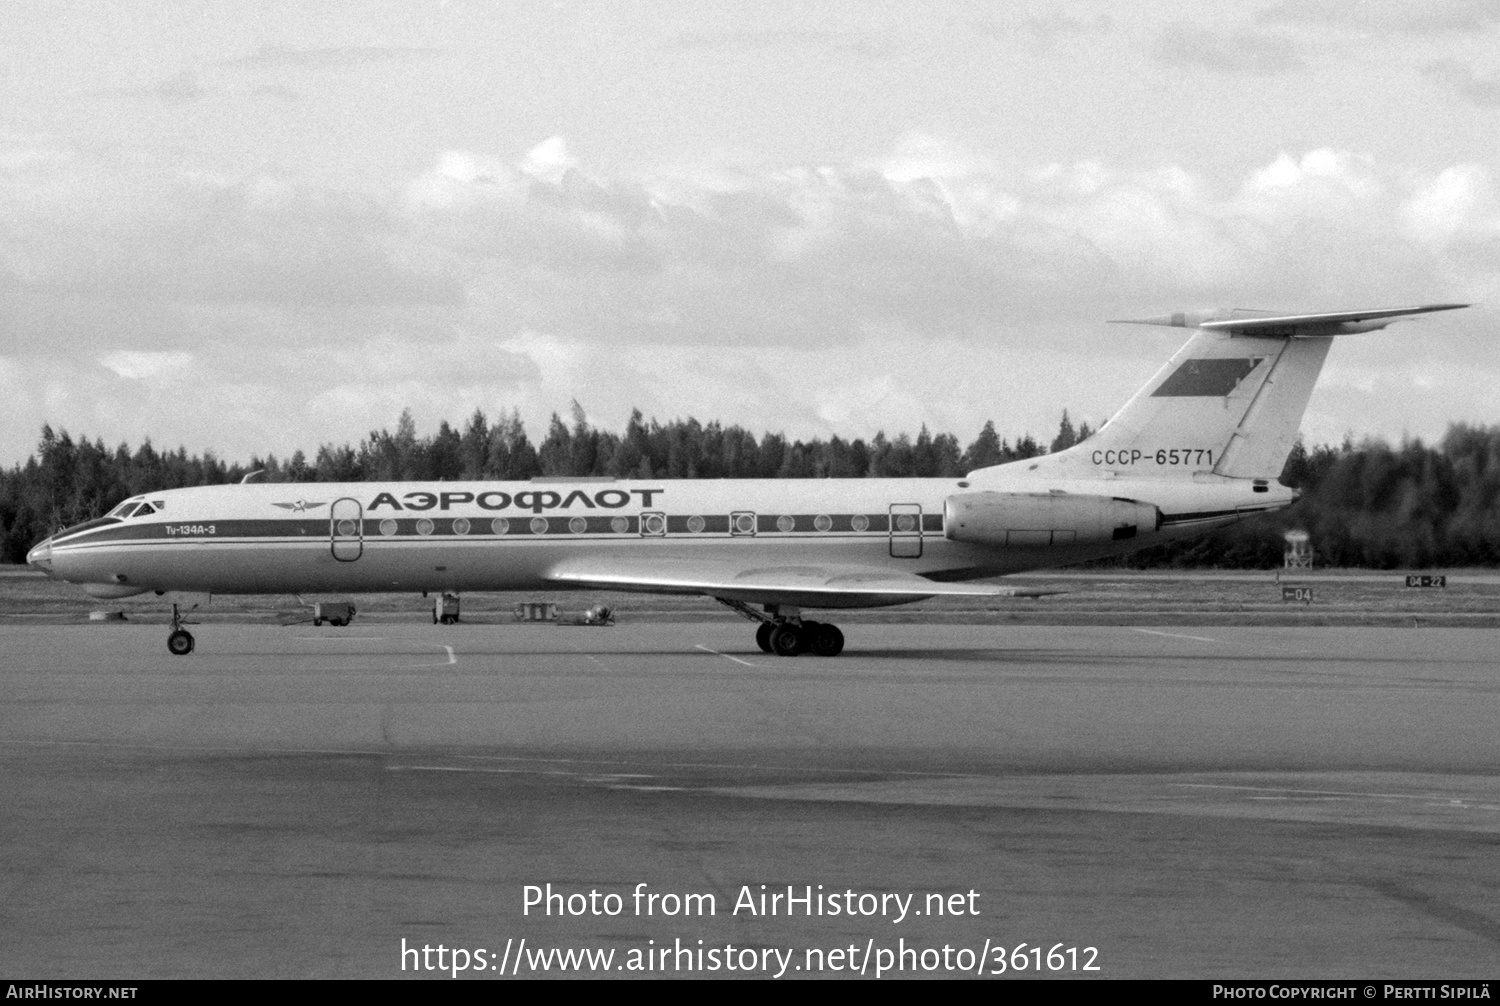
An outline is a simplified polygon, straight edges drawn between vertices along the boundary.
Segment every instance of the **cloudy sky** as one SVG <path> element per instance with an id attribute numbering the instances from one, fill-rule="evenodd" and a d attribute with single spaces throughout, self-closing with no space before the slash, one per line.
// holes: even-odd
<path id="1" fill-rule="evenodd" d="M 1004 434 L 1052 434 L 1063 407 L 1097 425 L 1176 348 L 1181 332 L 1105 325 L 1105 319 L 1226 305 L 1307 311 L 1472 300 L 1479 306 L 1339 341 L 1303 427 L 1309 438 L 1439 436 L 1449 421 L 1500 422 L 1500 0 L 1269 0 L 1037 3 L 380 2 L 7 0 L 0 23 L 0 464 L 24 459 L 44 422 L 95 438 L 212 450 L 231 458 L 357 440 L 411 406 L 421 432 L 516 406 L 535 437 L 576 398 L 597 425 L 619 429 L 633 406 L 662 419 L 691 415 L 804 437 L 936 428 L 970 439 L 990 417 Z"/>

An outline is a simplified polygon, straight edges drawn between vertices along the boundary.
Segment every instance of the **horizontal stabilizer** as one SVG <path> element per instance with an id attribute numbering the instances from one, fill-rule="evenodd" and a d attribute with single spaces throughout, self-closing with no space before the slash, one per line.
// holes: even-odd
<path id="1" fill-rule="evenodd" d="M 1241 309 L 1191 313 L 1181 312 L 1155 318 L 1137 319 L 1119 319 L 1110 323 L 1196 328 L 1236 335 L 1271 337 L 1315 337 L 1357 333 L 1381 329 L 1397 318 L 1414 315 L 1465 308 L 1468 304 L 1433 304 L 1410 307 L 1302 314 L 1287 314 Z"/>
<path id="2" fill-rule="evenodd" d="M 803 607 L 846 608 L 892 605 L 938 596 L 1037 596 L 1056 592 L 1005 587 L 990 584 L 937 582 L 918 576 L 877 567 L 825 564 L 798 564 L 751 566 L 729 560 L 654 560 L 596 557 L 566 560 L 553 567 L 545 577 L 553 583 L 591 588 L 677 594 L 699 594 L 758 604 L 782 604 Z"/>
<path id="3" fill-rule="evenodd" d="M 1356 333 L 1381 329 L 1399 317 L 1465 308 L 1468 304 L 1435 304 L 1416 307 L 1249 318 L 1236 318 L 1204 322 L 1200 327 L 1205 329 L 1230 332 L 1235 334 L 1273 336 L 1320 336 Z"/>

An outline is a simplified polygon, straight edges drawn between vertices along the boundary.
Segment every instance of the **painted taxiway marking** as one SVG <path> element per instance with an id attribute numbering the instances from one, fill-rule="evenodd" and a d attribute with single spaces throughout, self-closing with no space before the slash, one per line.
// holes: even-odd
<path id="1" fill-rule="evenodd" d="M 677 789 L 682 787 L 652 787 L 629 781 L 655 779 L 654 775 L 643 773 L 611 773 L 583 772 L 555 769 L 427 765 L 386 765 L 387 772 L 437 772 L 512 775 L 542 775 L 575 778 L 583 782 L 613 785 L 617 788 L 658 788 Z"/>
<path id="2" fill-rule="evenodd" d="M 436 644 L 446 651 L 447 659 L 445 662 L 437 663 L 425 663 L 413 665 L 404 665 L 404 669 L 413 669 L 454 665 L 457 661 L 455 652 L 452 646 L 441 644 Z"/>
<path id="3" fill-rule="evenodd" d="M 1133 631 L 1145 634 L 1167 637 L 1209 642 L 1218 642 L 1218 640 L 1212 638 L 1167 632 L 1138 628 L 1134 628 Z"/>
<path id="4" fill-rule="evenodd" d="M 1439 801 L 1444 805 L 1472 807 L 1477 806 L 1487 809 L 1495 809 L 1484 805 L 1476 805 L 1465 802 L 1471 797 L 1458 797 L 1437 793 L 1392 793 L 1305 789 L 1286 787 L 1198 783 L 1169 784 L 1181 788 L 1232 790 L 1271 794 L 1289 794 L 1293 797 L 1382 799 L 1395 799 L 1429 801 Z"/>
<path id="5" fill-rule="evenodd" d="M 740 659 L 710 648 L 701 644 L 696 644 L 695 648 L 724 658 L 748 667 L 755 667 L 756 665 Z"/>
<path id="6" fill-rule="evenodd" d="M 370 637 L 338 636 L 318 635 L 316 636 L 297 636 L 292 638 L 303 640 L 323 641 L 332 642 L 355 641 L 384 641 L 387 637 Z"/>

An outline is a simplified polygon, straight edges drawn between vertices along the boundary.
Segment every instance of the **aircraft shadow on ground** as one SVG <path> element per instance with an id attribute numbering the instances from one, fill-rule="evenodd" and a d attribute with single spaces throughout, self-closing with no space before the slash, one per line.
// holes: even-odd
<path id="1" fill-rule="evenodd" d="M 986 648 L 920 649 L 889 648 L 885 649 L 848 649 L 839 659 L 867 659 L 930 662 L 991 663 L 1090 664 L 1111 662 L 1115 659 L 1079 651 L 1021 648 Z"/>

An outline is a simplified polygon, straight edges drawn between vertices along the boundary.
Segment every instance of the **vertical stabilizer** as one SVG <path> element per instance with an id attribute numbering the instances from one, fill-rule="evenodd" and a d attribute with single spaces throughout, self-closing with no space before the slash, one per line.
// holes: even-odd
<path id="1" fill-rule="evenodd" d="M 1275 478 L 1279 476 L 1299 434 L 1302 419 L 1333 339 L 1326 337 L 1284 339 L 1276 360 L 1253 395 L 1212 468 L 1215 474 L 1238 478 Z"/>
<path id="2" fill-rule="evenodd" d="M 1375 330 L 1402 316 L 1466 306 L 1443 304 L 1408 308 L 1298 315 L 1235 311 L 1209 315 L 1176 314 L 1136 323 L 1195 329 L 1186 343 L 1099 431 L 1081 444 L 1027 465 L 1047 474 L 1148 477 L 1181 479 L 1204 473 L 1233 478 L 1277 479 L 1297 438 L 1303 416 L 1334 336 Z"/>
<path id="3" fill-rule="evenodd" d="M 1053 457 L 1060 462 L 1088 470 L 1140 477 L 1185 478 L 1202 471 L 1243 478 L 1276 478 L 1296 438 L 1304 411 L 1332 339 L 1325 337 L 1306 339 L 1247 337 L 1200 328 L 1154 377 L 1092 438 Z"/>

